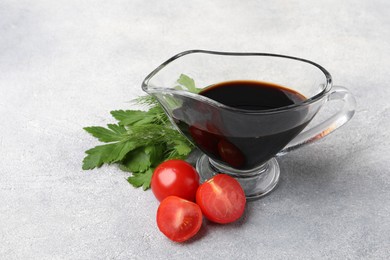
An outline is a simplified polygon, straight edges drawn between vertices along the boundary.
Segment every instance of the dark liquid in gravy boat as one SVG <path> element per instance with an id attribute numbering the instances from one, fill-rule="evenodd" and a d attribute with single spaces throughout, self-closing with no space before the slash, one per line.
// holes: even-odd
<path id="1" fill-rule="evenodd" d="M 309 122 L 306 118 L 307 113 L 305 109 L 298 111 L 284 112 L 282 116 L 260 115 L 261 113 L 265 114 L 265 110 L 276 109 L 301 103 L 307 99 L 303 95 L 290 89 L 274 84 L 265 82 L 240 80 L 219 83 L 204 89 L 198 94 L 209 98 L 227 106 L 241 110 L 240 112 L 209 105 L 205 102 L 184 99 L 182 107 L 173 112 L 173 116 L 179 128 L 189 139 L 214 160 L 224 163 L 234 168 L 244 170 L 256 167 L 270 159 L 293 139 Z M 185 121 L 181 119 L 183 114 L 187 117 Z M 184 122 L 191 122 L 190 124 Z"/>

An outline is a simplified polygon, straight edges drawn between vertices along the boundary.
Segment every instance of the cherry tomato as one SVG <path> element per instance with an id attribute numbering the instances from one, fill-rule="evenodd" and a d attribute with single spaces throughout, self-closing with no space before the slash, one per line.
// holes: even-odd
<path id="1" fill-rule="evenodd" d="M 161 201 L 168 196 L 172 195 L 180 197 L 187 200 L 194 201 L 196 196 L 196 191 L 199 185 L 199 176 L 197 172 L 190 164 L 185 161 L 181 160 L 168 160 L 159 165 L 155 170 L 152 177 L 151 181 L 151 185 L 152 191 L 157 199 Z"/>
<path id="2" fill-rule="evenodd" d="M 161 232 L 170 239 L 177 242 L 182 242 L 187 240 L 192 237 L 198 232 L 201 227 L 202 223 L 202 214 L 201 210 L 199 206 L 193 202 L 180 198 L 176 196 L 169 196 L 160 203 L 157 212 L 157 218 L 156 218 L 158 227 Z"/>
<path id="3" fill-rule="evenodd" d="M 196 202 L 200 207 L 204 216 L 211 221 L 223 224 L 234 222 L 241 217 L 244 211 L 246 203 L 246 198 L 243 189 L 237 180 L 230 176 L 225 174 L 219 174 L 200 185 L 196 195 Z"/>
<path id="4" fill-rule="evenodd" d="M 228 141 L 224 139 L 223 139 L 219 141 L 218 146 L 218 151 L 223 161 L 224 161 L 234 168 L 238 168 L 244 165 L 245 163 L 245 157 L 241 151 L 235 145 Z"/>

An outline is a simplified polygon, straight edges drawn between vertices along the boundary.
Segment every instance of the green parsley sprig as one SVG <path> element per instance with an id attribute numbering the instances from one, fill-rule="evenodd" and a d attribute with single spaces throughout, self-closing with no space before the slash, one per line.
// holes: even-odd
<path id="1" fill-rule="evenodd" d="M 154 97 L 148 95 L 137 98 L 134 102 L 140 105 L 145 105 L 149 110 L 119 110 L 111 111 L 111 115 L 119 122 L 116 124 L 108 124 L 107 127 L 95 126 L 86 127 L 83 129 L 105 144 L 99 145 L 86 151 L 87 156 L 83 159 L 82 170 L 88 170 L 100 167 L 104 164 L 118 164 L 120 169 L 132 173 L 127 181 L 135 187 L 143 187 L 144 190 L 150 188 L 150 183 L 154 168 L 164 161 L 171 159 L 186 159 L 190 152 L 194 149 L 194 145 L 190 142 L 175 129 L 173 127 L 164 111 Z M 192 92 L 198 93 L 199 89 L 195 87 L 194 80 L 182 73 L 177 81 L 178 84 L 177 89 L 185 89 Z"/>

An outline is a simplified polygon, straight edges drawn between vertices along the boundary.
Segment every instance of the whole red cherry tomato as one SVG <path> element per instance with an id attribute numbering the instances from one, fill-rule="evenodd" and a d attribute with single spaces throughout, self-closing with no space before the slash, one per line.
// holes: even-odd
<path id="1" fill-rule="evenodd" d="M 168 196 L 172 195 L 177 196 L 186 200 L 195 201 L 196 191 L 199 185 L 199 176 L 197 172 L 190 164 L 185 161 L 181 160 L 169 160 L 160 164 L 155 170 L 152 177 L 151 181 L 151 185 L 152 191 L 157 199 L 161 201 Z"/>
<path id="2" fill-rule="evenodd" d="M 202 213 L 200 207 L 196 204 L 190 201 L 180 198 L 176 196 L 169 196 L 161 202 L 157 211 L 157 218 L 156 218 L 158 227 L 161 232 L 170 239 L 177 242 L 182 242 L 187 240 L 192 237 L 198 232 L 201 227 L 202 223 Z"/>
<path id="3" fill-rule="evenodd" d="M 237 180 L 230 176 L 225 174 L 219 174 L 200 185 L 196 195 L 196 202 L 200 207 L 205 217 L 211 221 L 218 223 L 224 224 L 233 222 L 240 218 L 244 212 L 246 203 L 246 199 L 245 194 L 241 186 Z"/>

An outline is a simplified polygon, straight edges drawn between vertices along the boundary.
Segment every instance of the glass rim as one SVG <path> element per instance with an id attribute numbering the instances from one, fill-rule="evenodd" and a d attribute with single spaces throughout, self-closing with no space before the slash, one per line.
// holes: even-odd
<path id="1" fill-rule="evenodd" d="M 277 112 L 289 110 L 311 104 L 321 99 L 329 92 L 332 87 L 332 76 L 324 67 L 312 61 L 306 59 L 285 55 L 272 53 L 250 52 L 227 52 L 195 49 L 181 52 L 173 56 L 164 62 L 146 76 L 142 83 L 142 90 L 149 94 L 158 93 L 171 93 L 189 97 L 209 103 L 218 107 L 238 112 L 253 114 Z M 276 108 L 260 110 L 249 110 L 228 106 L 209 98 L 189 91 L 160 87 L 150 87 L 148 84 L 151 78 L 169 64 L 183 56 L 197 53 L 225 56 L 264 56 L 282 58 L 299 61 L 315 66 L 323 73 L 326 79 L 326 86 L 318 93 L 300 103 L 290 105 Z"/>

